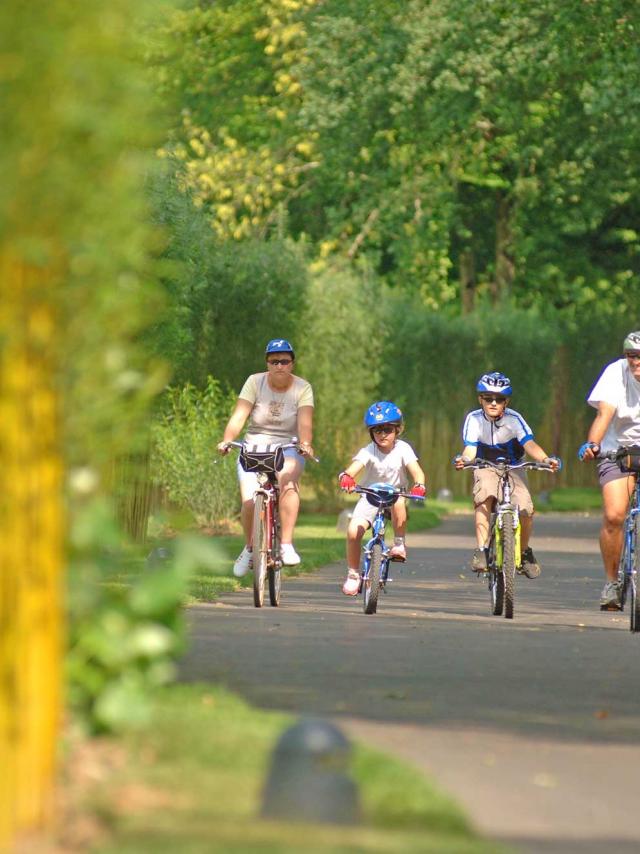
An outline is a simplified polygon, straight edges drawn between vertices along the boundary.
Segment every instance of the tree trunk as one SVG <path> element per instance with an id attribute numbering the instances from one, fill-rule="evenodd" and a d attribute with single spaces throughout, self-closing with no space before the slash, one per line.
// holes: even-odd
<path id="1" fill-rule="evenodd" d="M 475 306 L 476 273 L 475 268 L 475 257 L 473 252 L 470 248 L 466 248 L 460 254 L 459 262 L 460 278 L 461 301 L 462 313 L 467 314 L 471 313 Z"/>
<path id="2" fill-rule="evenodd" d="M 515 265 L 513 257 L 512 234 L 511 222 L 513 211 L 513 205 L 507 196 L 499 195 L 497 203 L 496 220 L 495 273 L 495 285 L 493 293 L 494 302 L 501 302 L 510 296 L 515 275 Z"/>

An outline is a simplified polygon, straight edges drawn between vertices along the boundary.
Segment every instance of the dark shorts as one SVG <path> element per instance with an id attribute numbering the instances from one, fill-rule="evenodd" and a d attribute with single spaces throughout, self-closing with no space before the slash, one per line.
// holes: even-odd
<path id="1" fill-rule="evenodd" d="M 598 463 L 598 467 L 599 483 L 601 487 L 610 482 L 619 479 L 630 477 L 634 477 L 633 473 L 624 472 L 622 471 L 618 462 L 608 460 L 604 460 Z"/>

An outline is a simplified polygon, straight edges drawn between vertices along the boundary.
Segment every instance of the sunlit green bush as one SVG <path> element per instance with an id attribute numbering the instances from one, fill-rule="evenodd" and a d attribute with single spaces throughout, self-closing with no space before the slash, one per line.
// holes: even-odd
<path id="1" fill-rule="evenodd" d="M 219 457 L 216 448 L 236 398 L 224 392 L 217 381 L 209 377 L 205 389 L 201 390 L 190 384 L 180 388 L 171 388 L 168 393 L 168 411 L 153 427 L 152 476 L 165 490 L 171 501 L 190 510 L 197 524 L 204 527 L 222 527 L 237 512 L 238 502 L 237 481 L 233 457 Z"/>

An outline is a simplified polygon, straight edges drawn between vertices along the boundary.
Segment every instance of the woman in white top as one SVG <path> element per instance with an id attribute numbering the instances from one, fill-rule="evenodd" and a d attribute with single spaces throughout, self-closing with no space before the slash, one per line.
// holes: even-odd
<path id="1" fill-rule="evenodd" d="M 581 460 L 590 460 L 598 457 L 599 453 L 640 444 L 640 331 L 628 333 L 623 343 L 624 357 L 609 364 L 604 370 L 588 397 L 588 403 L 598 410 L 589 431 L 587 440 L 579 450 L 578 455 Z M 599 465 L 599 479 L 602 492 L 604 513 L 600 537 L 600 545 L 606 578 L 606 582 L 601 595 L 600 606 L 602 610 L 620 610 L 622 606 L 617 581 L 617 572 L 623 541 L 623 525 L 636 476 L 622 471 L 618 462 L 602 461 Z"/>
<path id="2" fill-rule="evenodd" d="M 265 352 L 267 371 L 250 375 L 240 392 L 236 406 L 225 428 L 218 450 L 222 453 L 228 453 L 228 443 L 237 438 L 248 419 L 249 423 L 245 436 L 253 444 L 260 445 L 289 443 L 296 437 L 304 455 L 293 449 L 286 450 L 284 468 L 277 474 L 280 490 L 281 556 L 284 565 L 296 565 L 301 561 L 293 546 L 293 534 L 299 509 L 299 480 L 304 468 L 304 456 L 313 456 L 312 439 L 313 409 L 314 405 L 312 388 L 307 381 L 292 374 L 296 356 L 291 345 L 286 339 L 272 339 L 267 345 Z M 253 497 L 257 484 L 257 475 L 246 472 L 238 465 L 238 473 L 242 502 L 241 518 L 246 544 L 234 565 L 234 574 L 239 577 L 245 575 L 252 564 L 251 533 L 253 510 Z"/>

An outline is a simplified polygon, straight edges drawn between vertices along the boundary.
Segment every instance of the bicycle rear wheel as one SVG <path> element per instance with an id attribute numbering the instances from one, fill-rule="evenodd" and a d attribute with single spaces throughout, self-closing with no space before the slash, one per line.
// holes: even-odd
<path id="1" fill-rule="evenodd" d="M 254 603 L 255 607 L 262 607 L 264 600 L 265 577 L 267 573 L 267 552 L 268 540 L 266 503 L 264 495 L 258 494 L 255 499 L 252 533 L 253 553 L 253 583 Z"/>
<path id="2" fill-rule="evenodd" d="M 635 633 L 640 632 L 640 598 L 638 594 L 638 577 L 640 574 L 640 514 L 636 514 L 634 521 L 633 542 L 634 547 L 633 556 L 632 572 L 630 578 L 629 588 L 630 598 L 630 632 Z"/>
<path id="3" fill-rule="evenodd" d="M 379 544 L 375 544 L 372 548 L 368 575 L 363 582 L 363 608 L 365 614 L 372 614 L 376 613 L 380 586 L 380 571 L 382 560 L 382 549 Z"/>
<path id="4" fill-rule="evenodd" d="M 502 573 L 504 580 L 504 617 L 512 620 L 514 613 L 515 589 L 515 533 L 513 525 L 514 521 L 514 514 L 510 511 L 505 511 L 502 516 L 502 527 L 503 557 Z"/>

